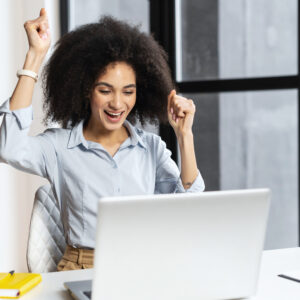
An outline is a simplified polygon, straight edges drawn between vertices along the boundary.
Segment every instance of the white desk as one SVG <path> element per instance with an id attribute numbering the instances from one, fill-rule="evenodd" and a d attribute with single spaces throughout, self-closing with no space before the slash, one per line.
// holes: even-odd
<path id="1" fill-rule="evenodd" d="M 251 297 L 251 300 L 300 300 L 300 283 L 284 279 L 277 276 L 277 275 L 286 271 L 300 270 L 300 248 L 291 248 L 289 249 L 285 249 L 266 251 L 263 254 L 257 294 L 255 297 Z M 63 299 L 68 300 L 72 299 L 62 284 L 66 281 L 91 279 L 93 270 L 89 270 L 71 271 L 50 273 L 42 274 L 43 279 L 42 283 L 20 299 L 24 300 L 58 300 Z"/>
<path id="2" fill-rule="evenodd" d="M 257 293 L 256 297 L 251 297 L 251 300 L 300 300 L 300 283 L 278 277 L 277 275 L 286 272 L 284 271 L 300 270 L 300 248 L 290 248 L 288 249 L 272 250 L 268 251 L 264 251 L 262 261 Z"/>

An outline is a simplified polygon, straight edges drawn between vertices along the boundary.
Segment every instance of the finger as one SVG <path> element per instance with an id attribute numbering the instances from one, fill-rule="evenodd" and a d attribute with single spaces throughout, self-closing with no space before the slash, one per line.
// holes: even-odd
<path id="1" fill-rule="evenodd" d="M 170 107 L 171 101 L 174 97 L 176 94 L 176 90 L 174 89 L 169 93 L 168 98 L 168 113 L 170 111 Z"/>
<path id="2" fill-rule="evenodd" d="M 49 23 L 41 23 L 37 29 L 38 32 L 40 37 L 43 39 L 47 39 L 50 34 L 50 30 L 48 24 Z"/>
<path id="3" fill-rule="evenodd" d="M 48 16 L 45 8 L 42 8 L 40 11 L 40 17 L 38 17 L 35 21 L 41 24 L 43 24 L 44 27 L 46 27 L 45 30 L 46 32 L 46 30 L 49 26 L 48 21 Z"/>
<path id="4" fill-rule="evenodd" d="M 176 96 L 176 90 L 174 89 L 172 89 L 168 96 L 168 99 L 172 98 L 172 96 L 173 98 L 175 94 Z"/>
<path id="5" fill-rule="evenodd" d="M 178 99 L 174 99 L 171 104 L 170 110 L 171 110 L 175 117 L 184 117 L 183 107 L 181 107 L 185 104 L 179 102 Z"/>
<path id="6" fill-rule="evenodd" d="M 176 97 L 172 102 L 170 105 L 171 105 L 171 107 L 170 109 L 175 116 L 176 117 L 183 117 L 185 116 L 185 112 L 187 109 L 187 103 L 181 99 Z"/>
<path id="7" fill-rule="evenodd" d="M 48 20 L 48 16 L 46 11 L 45 8 L 42 8 L 40 11 L 40 16 L 36 19 L 32 21 L 34 24 L 39 25 L 41 26 L 37 26 L 41 29 L 39 30 L 44 30 L 46 33 L 47 28 L 49 28 Z M 43 27 L 44 28 L 41 28 L 39 27 Z"/>
<path id="8" fill-rule="evenodd" d="M 38 20 L 40 21 L 36 21 L 35 24 L 36 29 L 39 35 L 42 39 L 47 39 L 50 34 L 50 32 L 49 25 L 47 20 L 42 20 L 44 21 Z"/>
<path id="9" fill-rule="evenodd" d="M 29 22 L 27 23 L 34 24 L 36 27 L 39 24 L 43 23 L 48 25 L 48 18 L 46 10 L 43 7 L 40 12 L 40 14 L 38 18 L 31 20 L 30 20 L 25 23 Z"/>
<path id="10" fill-rule="evenodd" d="M 179 107 L 176 112 L 176 116 L 177 118 L 180 117 L 185 117 L 185 113 L 182 107 Z"/>
<path id="11" fill-rule="evenodd" d="M 195 106 L 193 102 L 193 100 L 184 98 L 176 98 L 174 102 L 175 103 L 174 106 L 176 113 L 177 113 L 181 116 L 183 116 L 182 114 L 192 113 L 193 115 L 195 112 Z"/>
<path id="12" fill-rule="evenodd" d="M 40 38 L 44 40 L 47 40 L 49 36 L 50 32 L 49 30 L 45 31 L 40 31 L 39 34 Z"/>
<path id="13" fill-rule="evenodd" d="M 46 15 L 47 17 L 47 13 L 45 8 L 41 8 L 40 12 L 40 16 L 45 16 Z"/>
<path id="14" fill-rule="evenodd" d="M 177 96 L 176 94 L 176 90 L 174 88 L 170 93 L 168 97 L 168 114 L 169 112 L 172 116 L 175 112 L 174 105 L 174 101 Z M 173 118 L 174 120 L 176 119 L 174 118 Z"/>
<path id="15" fill-rule="evenodd" d="M 49 25 L 47 20 L 42 20 L 36 19 L 38 20 L 30 20 L 25 22 L 24 25 L 25 29 L 32 30 L 34 30 L 46 32 L 49 27 Z"/>
<path id="16" fill-rule="evenodd" d="M 25 22 L 26 25 L 27 23 L 33 26 L 33 25 L 35 26 L 40 23 L 43 22 L 49 23 L 48 22 L 48 18 L 47 13 L 45 9 L 46 8 L 42 8 L 40 11 L 39 17 L 35 19 L 31 20 L 27 20 L 29 21 Z"/>
<path id="17" fill-rule="evenodd" d="M 38 27 L 37 29 L 40 35 L 42 35 L 42 34 L 47 32 L 48 25 L 44 23 L 40 23 L 39 25 L 38 23 Z"/>
<path id="18" fill-rule="evenodd" d="M 35 21 L 43 21 L 48 20 L 48 16 L 47 12 L 45 8 L 41 8 L 40 12 L 39 17 L 34 20 Z"/>
<path id="19" fill-rule="evenodd" d="M 48 25 L 49 24 L 37 23 L 31 21 L 27 21 L 24 25 L 25 29 L 28 33 L 29 34 L 32 32 L 36 32 L 39 36 L 39 37 L 43 39 L 47 39 L 50 33 L 50 31 Z"/>

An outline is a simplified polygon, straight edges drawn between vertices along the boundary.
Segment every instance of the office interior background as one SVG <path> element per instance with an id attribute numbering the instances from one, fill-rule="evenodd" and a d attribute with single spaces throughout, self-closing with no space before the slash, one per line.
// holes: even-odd
<path id="1" fill-rule="evenodd" d="M 97 21 L 101 15 L 108 14 L 141 26 L 142 30 L 152 34 L 167 49 L 175 82 L 181 94 L 194 100 L 197 110 L 193 127 L 198 165 L 206 184 L 206 191 L 268 187 L 272 190 L 272 202 L 266 237 L 265 250 L 299 246 L 299 224 L 298 157 L 299 114 L 298 105 L 299 93 L 298 0 L 292 0 L 118 0 L 25 0 L 13 0 L 0 2 L 2 46 L 0 50 L 1 55 L 0 86 L 1 104 L 10 96 L 17 81 L 14 72 L 22 67 L 27 49 L 27 42 L 23 25 L 26 20 L 36 18 L 42 6 L 48 10 L 53 46 L 61 34 L 83 24 Z M 26 249 L 31 210 L 35 191 L 41 185 L 47 183 L 44 179 L 17 171 L 6 165 L 0 164 L 1 191 L 0 198 L 0 225 L 1 231 L 0 270 L 6 271 L 13 268 L 19 271 L 27 271 L 26 260 Z M 34 120 L 29 134 L 33 135 L 43 131 L 42 93 L 40 82 L 36 88 L 33 101 Z M 166 140 L 180 166 L 176 143 L 169 128 L 146 125 L 146 129 L 161 135 Z"/>

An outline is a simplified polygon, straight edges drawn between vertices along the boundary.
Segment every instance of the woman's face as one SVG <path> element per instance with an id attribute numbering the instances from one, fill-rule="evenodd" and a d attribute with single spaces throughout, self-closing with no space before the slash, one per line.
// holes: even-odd
<path id="1" fill-rule="evenodd" d="M 136 100 L 136 78 L 135 73 L 132 67 L 124 62 L 116 62 L 108 65 L 104 74 L 103 74 L 97 79 L 92 92 L 91 99 L 91 107 L 93 123 L 105 130 L 109 130 L 110 131 L 120 129 L 125 120 L 135 104 Z"/>

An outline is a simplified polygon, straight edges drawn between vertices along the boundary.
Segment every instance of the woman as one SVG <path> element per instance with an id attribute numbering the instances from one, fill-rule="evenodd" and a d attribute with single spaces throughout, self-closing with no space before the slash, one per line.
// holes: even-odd
<path id="1" fill-rule="evenodd" d="M 58 265 L 58 270 L 64 270 L 92 267 L 95 238 L 97 200 L 103 196 L 183 192 L 199 192 L 204 190 L 204 184 L 197 167 L 194 149 L 192 127 L 195 110 L 193 101 L 176 95 L 166 60 L 166 54 L 152 37 L 125 23 L 106 17 L 96 23 L 83 26 L 67 34 L 57 43 L 55 51 L 45 68 L 44 83 L 46 122 L 55 121 L 61 124 L 63 128 L 52 128 L 37 136 L 31 137 L 27 135 L 32 119 L 32 97 L 36 76 L 50 46 L 50 33 L 45 9 L 41 9 L 39 18 L 24 23 L 29 45 L 23 69 L 18 72 L 19 80 L 11 98 L 0 107 L 0 113 L 4 115 L 0 133 L 0 161 L 7 163 L 21 170 L 47 178 L 51 184 L 55 196 L 60 206 L 65 235 L 68 246 L 65 255 Z M 181 155 L 181 174 L 160 137 L 136 128 L 132 125 L 136 120 L 154 122 L 168 120 L 176 133 Z"/>

